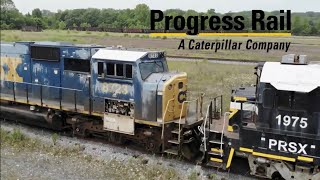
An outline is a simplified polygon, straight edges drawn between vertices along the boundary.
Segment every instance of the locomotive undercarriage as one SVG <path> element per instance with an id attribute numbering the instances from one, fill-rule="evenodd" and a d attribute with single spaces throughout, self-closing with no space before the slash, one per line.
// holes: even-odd
<path id="1" fill-rule="evenodd" d="M 146 125 L 148 124 L 135 123 L 135 131 L 134 135 L 129 135 L 111 131 L 104 130 L 102 117 L 83 115 L 78 113 L 52 109 L 38 106 L 32 106 L 24 104 L 7 101 L 1 101 L 1 107 L 0 115 L 1 119 L 6 119 L 27 124 L 38 126 L 59 131 L 70 131 L 73 135 L 85 138 L 90 137 L 94 137 L 105 140 L 112 143 L 119 144 L 130 144 L 131 142 L 135 145 L 145 148 L 146 151 L 154 153 L 163 153 L 165 149 L 172 147 L 172 144 L 169 143 L 169 140 L 174 138 L 175 133 L 168 133 L 175 131 L 177 127 L 177 122 L 166 123 L 163 127 L 160 123 L 158 126 Z M 180 151 L 179 155 L 191 160 L 193 158 L 197 155 L 198 146 L 200 146 L 199 132 L 195 129 L 202 123 L 198 122 L 187 126 L 181 126 L 181 131 L 188 136 L 182 136 L 186 138 L 181 144 L 179 151 Z M 124 114 L 129 116 L 133 109 L 129 109 L 130 105 L 124 107 L 131 110 Z M 162 126 L 164 129 L 164 135 L 162 139 Z"/>
<path id="2" fill-rule="evenodd" d="M 284 161 L 277 161 L 261 157 L 257 157 L 249 154 L 248 158 L 249 166 L 250 166 L 251 174 L 252 175 L 264 178 L 280 179 L 283 177 L 286 179 L 304 179 L 315 180 L 320 179 L 320 174 L 319 172 L 320 170 L 318 166 L 310 166 L 295 164 Z"/>

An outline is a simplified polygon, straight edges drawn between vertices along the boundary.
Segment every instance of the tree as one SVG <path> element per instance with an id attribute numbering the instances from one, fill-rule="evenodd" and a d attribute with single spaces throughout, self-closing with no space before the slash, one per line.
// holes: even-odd
<path id="1" fill-rule="evenodd" d="M 89 30 L 87 29 L 91 27 L 92 26 L 88 23 L 81 23 L 80 26 L 82 30 Z"/>
<path id="2" fill-rule="evenodd" d="M 149 27 L 150 19 L 150 11 L 149 7 L 145 4 L 139 4 L 135 7 L 134 12 L 134 22 L 135 24 L 139 24 L 140 26 L 138 27 L 142 27 L 144 28 Z"/>
<path id="3" fill-rule="evenodd" d="M 35 8 L 37 9 L 32 10 L 32 16 L 38 18 L 42 18 L 42 13 L 40 9 L 39 8 Z"/>
<path id="4" fill-rule="evenodd" d="M 316 26 L 317 32 L 319 35 L 320 33 L 320 20 L 318 20 L 317 27 Z"/>
<path id="5" fill-rule="evenodd" d="M 304 26 L 303 28 L 303 23 L 300 16 L 295 16 L 293 21 L 293 25 L 292 32 L 297 35 L 301 34 L 303 30 Z"/>
<path id="6" fill-rule="evenodd" d="M 0 0 L 0 3 L 1 11 L 6 11 L 17 10 L 15 6 L 15 5 L 12 0 Z"/>
<path id="7" fill-rule="evenodd" d="M 62 30 L 66 29 L 66 23 L 64 21 L 60 21 L 58 27 L 60 27 L 58 28 Z"/>

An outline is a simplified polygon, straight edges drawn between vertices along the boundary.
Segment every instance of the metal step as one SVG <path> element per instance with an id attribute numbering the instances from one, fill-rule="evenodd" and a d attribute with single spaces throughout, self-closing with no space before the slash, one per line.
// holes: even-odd
<path id="1" fill-rule="evenodd" d="M 216 152 L 210 151 L 209 150 L 208 154 L 217 156 L 221 156 L 222 158 L 223 154 L 223 153 Z"/>
<path id="2" fill-rule="evenodd" d="M 169 143 L 175 144 L 179 144 L 178 140 L 168 140 Z"/>
<path id="3" fill-rule="evenodd" d="M 209 131 L 214 133 L 221 134 L 222 134 L 222 132 L 217 130 L 210 129 Z"/>
<path id="4" fill-rule="evenodd" d="M 216 144 L 224 144 L 224 142 L 222 142 L 219 140 L 210 140 L 209 143 Z"/>
<path id="5" fill-rule="evenodd" d="M 222 168 L 223 166 L 223 164 L 221 163 L 214 162 L 212 161 L 208 161 L 210 162 L 206 163 L 206 166 L 218 168 Z"/>
<path id="6" fill-rule="evenodd" d="M 174 134 L 179 134 L 179 130 L 177 129 L 173 130 L 170 132 Z"/>
<path id="7" fill-rule="evenodd" d="M 178 150 L 174 149 L 167 149 L 163 152 L 170 154 L 176 155 L 180 154 L 178 152 Z"/>
<path id="8" fill-rule="evenodd" d="M 195 140 L 195 138 L 193 137 L 187 140 L 184 140 L 183 143 L 186 144 L 191 142 Z"/>
<path id="9" fill-rule="evenodd" d="M 223 159 L 217 158 L 210 158 L 210 162 L 211 161 L 219 163 L 223 163 Z"/>
<path id="10" fill-rule="evenodd" d="M 223 149 L 211 148 L 210 150 L 213 152 L 219 153 L 223 153 Z"/>

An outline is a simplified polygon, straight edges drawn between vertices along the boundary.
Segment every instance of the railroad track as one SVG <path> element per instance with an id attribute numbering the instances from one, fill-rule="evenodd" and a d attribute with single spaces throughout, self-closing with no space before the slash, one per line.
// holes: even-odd
<path id="1" fill-rule="evenodd" d="M 88 147 L 87 144 L 93 144 L 88 151 L 101 151 L 105 152 L 108 147 L 114 147 L 112 148 L 118 149 L 123 149 L 123 153 L 127 156 L 131 153 L 134 157 L 149 154 L 153 157 L 159 159 L 163 158 L 167 161 L 169 161 L 169 164 L 178 163 L 180 167 L 181 164 L 191 168 L 196 165 L 194 163 L 183 159 L 177 158 L 176 159 L 171 156 L 167 156 L 162 154 L 150 154 L 144 149 L 137 145 L 132 143 L 126 144 L 119 144 L 113 143 L 101 138 L 97 137 L 83 137 L 77 136 L 74 139 L 72 134 L 69 130 L 61 131 L 56 131 L 51 129 L 43 128 L 33 125 L 27 124 L 13 120 L 6 119 L 0 118 L 1 128 L 4 128 L 4 130 L 18 128 L 24 133 L 28 135 L 33 134 L 37 136 L 41 136 L 41 138 L 48 136 L 46 141 L 49 142 L 51 141 L 50 134 L 57 133 L 63 139 L 67 139 L 63 141 L 68 141 L 72 144 L 79 144 L 79 141 L 84 143 L 84 146 L 87 146 L 85 149 L 89 148 Z M 210 167 L 202 166 L 205 173 L 210 174 L 214 173 L 218 175 L 218 177 L 227 177 L 227 179 L 235 179 L 240 180 L 253 179 L 253 177 L 248 174 L 249 170 L 249 167 L 242 165 L 248 162 L 244 159 L 240 158 L 234 158 L 235 163 L 232 166 L 236 167 L 231 169 L 227 172 L 221 169 L 217 169 Z M 97 147 L 96 144 L 106 145 L 107 147 Z"/>
<path id="2" fill-rule="evenodd" d="M 229 64 L 236 64 L 257 65 L 255 64 L 266 62 L 266 61 L 251 60 L 231 59 L 222 59 L 216 58 L 200 57 L 196 57 L 178 56 L 167 56 L 167 59 L 170 61 L 200 61 L 207 60 L 207 61 L 212 63 Z"/>

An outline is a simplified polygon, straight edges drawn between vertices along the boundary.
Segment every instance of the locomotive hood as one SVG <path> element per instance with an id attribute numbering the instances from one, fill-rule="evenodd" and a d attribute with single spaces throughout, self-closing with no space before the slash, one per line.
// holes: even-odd
<path id="1" fill-rule="evenodd" d="M 143 117 L 147 117 L 150 119 L 157 119 L 158 122 L 162 122 L 162 120 L 167 121 L 178 119 L 180 116 L 182 104 L 186 99 L 186 92 L 187 74 L 179 72 L 165 72 L 163 73 L 154 73 L 149 76 L 145 81 L 143 87 L 143 95 L 142 93 L 144 107 L 149 107 L 147 108 L 143 108 L 142 111 Z M 181 113 L 184 117 L 185 112 Z"/>

